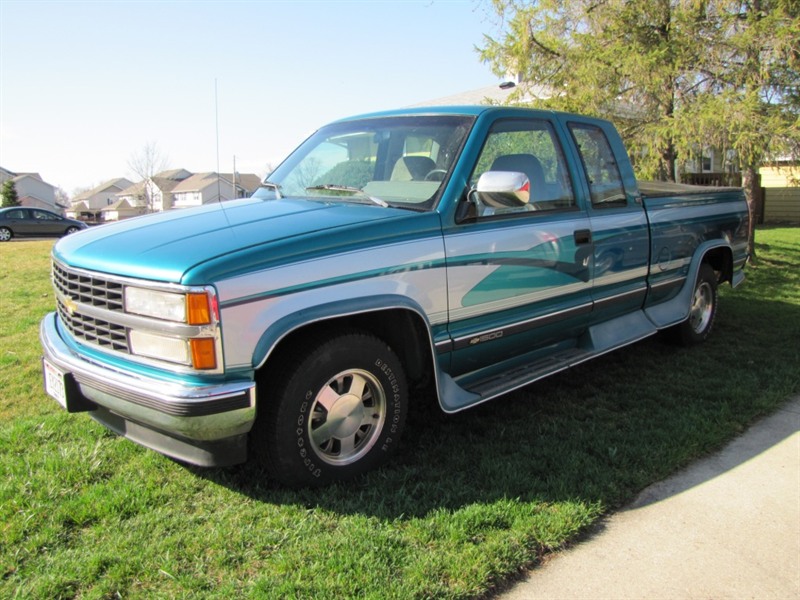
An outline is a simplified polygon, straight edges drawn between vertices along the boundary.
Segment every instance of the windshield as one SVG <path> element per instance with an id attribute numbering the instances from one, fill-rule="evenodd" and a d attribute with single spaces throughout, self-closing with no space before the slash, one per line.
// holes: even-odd
<path id="1" fill-rule="evenodd" d="M 322 198 L 333 201 L 354 202 L 422 209 L 432 209 L 473 121 L 472 117 L 446 115 L 442 116 L 403 116 L 368 119 L 336 123 L 322 128 L 305 142 L 271 174 L 256 196 L 265 198 L 288 197 Z"/>

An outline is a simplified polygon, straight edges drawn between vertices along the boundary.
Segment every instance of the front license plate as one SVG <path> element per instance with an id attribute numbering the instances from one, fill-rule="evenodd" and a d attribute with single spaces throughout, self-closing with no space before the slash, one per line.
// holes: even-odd
<path id="1" fill-rule="evenodd" d="M 46 360 L 43 360 L 44 383 L 46 392 L 52 397 L 59 402 L 60 405 L 66 409 L 67 405 L 64 374 Z"/>

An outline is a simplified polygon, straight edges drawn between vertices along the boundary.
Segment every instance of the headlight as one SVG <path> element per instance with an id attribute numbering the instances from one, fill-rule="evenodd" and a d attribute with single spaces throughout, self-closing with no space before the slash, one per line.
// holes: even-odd
<path id="1" fill-rule="evenodd" d="M 171 321 L 186 323 L 193 325 L 203 325 L 211 323 L 213 309 L 210 303 L 209 295 L 204 292 L 176 293 L 129 286 L 126 286 L 124 298 L 126 312 Z"/>
<path id="2" fill-rule="evenodd" d="M 181 322 L 186 322 L 186 295 L 127 286 L 125 290 L 125 312 L 167 320 Z"/>
<path id="3" fill-rule="evenodd" d="M 154 289 L 129 285 L 124 288 L 124 309 L 126 313 L 155 319 L 149 323 L 139 321 L 128 330 L 128 336 L 130 352 L 135 355 L 190 367 L 197 370 L 215 370 L 219 367 L 218 354 L 220 350 L 218 329 L 219 313 L 215 293 L 209 288 L 189 288 L 185 292 Z"/>
<path id="4" fill-rule="evenodd" d="M 130 330 L 129 334 L 129 338 L 131 350 L 134 354 L 181 364 L 191 365 L 188 340 L 178 338 L 174 338 L 137 330 Z"/>

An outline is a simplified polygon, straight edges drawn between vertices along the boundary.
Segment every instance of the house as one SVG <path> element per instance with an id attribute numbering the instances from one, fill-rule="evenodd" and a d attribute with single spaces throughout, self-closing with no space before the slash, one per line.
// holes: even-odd
<path id="1" fill-rule="evenodd" d="M 88 221 L 98 221 L 102 220 L 102 215 L 101 210 L 113 204 L 117 201 L 116 194 L 133 185 L 130 181 L 125 178 L 117 178 L 105 182 L 92 189 L 84 191 L 73 198 L 71 202 L 71 206 L 65 211 L 65 215 L 70 218 L 75 218 Z"/>
<path id="2" fill-rule="evenodd" d="M 70 206 L 70 207 L 65 210 L 65 217 L 70 218 L 91 221 L 95 220 L 96 218 L 95 212 L 90 208 L 87 202 L 83 201 L 73 201 Z"/>
<path id="3" fill-rule="evenodd" d="M 131 185 L 115 195 L 116 201 L 111 206 L 113 206 L 121 201 L 127 202 L 131 207 L 138 206 L 146 206 L 146 189 L 144 180 Z"/>
<path id="4" fill-rule="evenodd" d="M 249 173 L 242 173 L 236 172 L 231 174 L 221 173 L 223 180 L 230 182 L 232 198 L 242 198 L 251 196 L 261 185 L 263 179 L 255 174 Z"/>
<path id="5" fill-rule="evenodd" d="M 166 170 L 157 173 L 154 177 L 166 179 L 170 179 L 178 181 L 182 181 L 187 178 L 193 175 L 193 173 L 187 170 L 182 168 Z"/>
<path id="6" fill-rule="evenodd" d="M 40 208 L 51 210 L 60 213 L 62 208 L 57 204 L 56 197 L 56 187 L 44 181 L 38 173 L 15 173 L 0 167 L 0 186 L 9 179 L 14 182 L 18 197 L 21 206 Z"/>
<path id="7" fill-rule="evenodd" d="M 777 188 L 796 187 L 800 186 L 800 161 L 789 159 L 791 158 L 779 158 L 779 159 L 769 162 L 760 168 L 759 173 L 761 177 L 761 186 L 767 188 Z"/>
<path id="8" fill-rule="evenodd" d="M 169 210 L 173 205 L 173 189 L 183 181 L 192 177 L 190 174 L 189 176 L 183 179 L 179 180 L 166 177 L 155 176 L 151 178 L 145 183 L 147 191 L 147 195 L 150 200 L 150 209 L 155 212 Z"/>
<path id="9" fill-rule="evenodd" d="M 116 201 L 116 195 L 134 184 L 126 178 L 117 178 L 105 182 L 89 190 L 83 192 L 79 194 L 72 199 L 72 204 L 85 202 L 90 210 L 99 210 L 108 206 Z"/>
<path id="10" fill-rule="evenodd" d="M 767 223 L 778 222 L 800 223 L 800 161 L 787 158 L 777 159 L 763 166 L 759 171 L 764 200 L 763 221 Z"/>
<path id="11" fill-rule="evenodd" d="M 134 184 L 116 194 L 117 201 L 123 200 L 133 207 L 143 207 L 143 212 L 157 212 L 171 208 L 172 203 L 172 189 L 181 181 L 191 176 L 191 172 L 183 168 L 162 171 L 147 179 Z"/>
<path id="12" fill-rule="evenodd" d="M 172 189 L 173 208 L 184 208 L 249 196 L 260 186 L 260 178 L 254 174 L 218 174 L 214 172 L 196 174 L 182 181 Z"/>
<path id="13" fill-rule="evenodd" d="M 150 198 L 149 209 L 155 212 L 169 210 L 173 204 L 173 190 L 179 183 L 191 177 L 193 173 L 183 168 L 160 171 L 146 182 L 148 198 Z"/>
<path id="14" fill-rule="evenodd" d="M 544 86 L 527 86 L 521 98 L 512 102 L 511 97 L 515 92 L 519 92 L 516 85 L 521 82 L 521 77 L 512 77 L 507 81 L 498 85 L 492 85 L 465 91 L 452 95 L 426 101 L 411 105 L 411 107 L 475 105 L 503 105 L 527 103 L 537 99 L 549 98 L 551 94 L 548 88 Z"/>
<path id="15" fill-rule="evenodd" d="M 118 221 L 127 218 L 144 214 L 146 208 L 142 205 L 131 205 L 126 199 L 121 199 L 100 210 L 102 221 Z"/>

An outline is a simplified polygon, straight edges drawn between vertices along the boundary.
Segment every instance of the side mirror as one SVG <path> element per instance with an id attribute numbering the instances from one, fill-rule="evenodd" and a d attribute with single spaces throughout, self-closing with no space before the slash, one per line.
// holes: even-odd
<path id="1" fill-rule="evenodd" d="M 487 171 L 481 175 L 470 195 L 486 206 L 497 208 L 521 207 L 527 205 L 530 199 L 530 182 L 527 176 L 521 172 L 501 171 Z"/>

